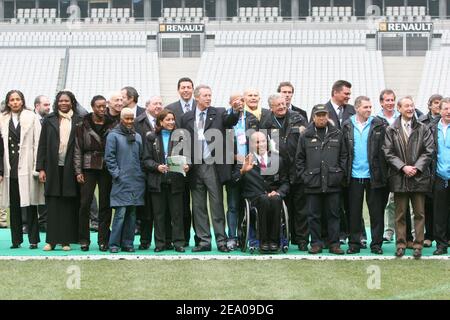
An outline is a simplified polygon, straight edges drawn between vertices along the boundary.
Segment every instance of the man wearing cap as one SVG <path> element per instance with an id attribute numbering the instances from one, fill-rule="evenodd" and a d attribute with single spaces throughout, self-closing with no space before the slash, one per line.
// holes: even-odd
<path id="1" fill-rule="evenodd" d="M 339 213 L 341 185 L 345 177 L 347 154 L 347 150 L 343 140 L 343 134 L 329 120 L 329 111 L 325 105 L 316 105 L 312 112 L 312 122 L 300 137 L 296 155 L 296 165 L 298 177 L 302 179 L 305 189 L 308 220 L 311 236 L 311 246 L 309 253 L 314 254 L 321 253 L 324 246 L 321 231 L 321 217 L 326 216 L 329 246 L 329 252 L 335 254 L 344 254 L 339 241 L 340 217 Z"/>

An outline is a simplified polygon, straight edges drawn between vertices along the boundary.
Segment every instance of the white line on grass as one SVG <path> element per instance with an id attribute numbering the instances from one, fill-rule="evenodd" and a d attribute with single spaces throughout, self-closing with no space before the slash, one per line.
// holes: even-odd
<path id="1" fill-rule="evenodd" d="M 74 255 L 62 256 L 0 256 L 0 260 L 14 260 L 18 261 L 41 260 L 203 260 L 201 261 L 208 260 L 311 260 L 315 261 L 338 260 L 351 261 L 382 260 L 413 260 L 413 257 L 403 257 L 399 259 L 394 256 L 327 256 L 287 255 L 272 255 L 250 256 L 215 255 L 160 255 L 122 255 L 88 255 L 78 256 Z M 421 260 L 450 260 L 450 256 L 428 256 L 426 257 L 422 257 Z"/>

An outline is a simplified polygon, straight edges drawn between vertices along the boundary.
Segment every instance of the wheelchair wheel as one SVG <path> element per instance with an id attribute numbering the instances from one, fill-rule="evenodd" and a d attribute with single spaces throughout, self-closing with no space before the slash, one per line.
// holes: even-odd
<path id="1" fill-rule="evenodd" d="M 245 253 L 248 245 L 248 239 L 250 231 L 250 204 L 248 200 L 245 200 L 245 205 L 243 218 L 240 227 L 239 238 L 241 251 Z"/>
<path id="2" fill-rule="evenodd" d="M 288 251 L 289 247 L 290 240 L 289 235 L 289 219 L 288 210 L 286 205 L 284 201 L 283 202 L 283 209 L 281 225 L 281 236 L 282 234 L 281 241 L 281 247 L 284 254 Z"/>

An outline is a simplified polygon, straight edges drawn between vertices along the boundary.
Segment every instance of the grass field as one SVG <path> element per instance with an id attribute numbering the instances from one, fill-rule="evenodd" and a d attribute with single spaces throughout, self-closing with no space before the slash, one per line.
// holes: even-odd
<path id="1" fill-rule="evenodd" d="M 194 260 L 180 261 L 117 261 L 102 260 L 98 261 L 0 261 L 0 277 L 2 281 L 0 288 L 0 298 L 5 299 L 170 299 L 176 300 L 199 299 L 332 299 L 450 299 L 450 261 L 412 260 L 368 261 L 294 261 L 290 260 L 272 261 L 198 261 Z M 375 268 L 379 270 L 379 286 L 373 280 L 371 271 Z M 73 274 L 79 275 L 79 289 L 74 288 Z"/>

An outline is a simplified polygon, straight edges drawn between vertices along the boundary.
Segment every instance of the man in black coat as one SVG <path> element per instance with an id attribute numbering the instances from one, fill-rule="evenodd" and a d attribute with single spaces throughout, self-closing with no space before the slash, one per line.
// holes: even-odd
<path id="1" fill-rule="evenodd" d="M 181 120 L 184 114 L 196 108 L 196 102 L 193 96 L 194 86 L 193 82 L 190 78 L 184 77 L 178 80 L 177 88 L 180 98 L 179 100 L 172 103 L 164 107 L 172 111 L 175 115 L 176 127 L 181 129 Z M 183 220 L 184 226 L 185 246 L 189 246 L 190 239 L 191 233 L 191 226 L 193 223 L 190 205 L 190 198 L 191 198 L 189 186 L 190 185 L 186 184 L 186 188 L 183 197 Z M 194 236 L 195 240 L 195 244 L 198 245 L 198 238 Z"/>
<path id="2" fill-rule="evenodd" d="M 294 92 L 294 88 L 291 82 L 286 81 L 280 83 L 277 89 L 277 92 L 281 94 L 284 98 L 288 109 L 297 112 L 304 117 L 306 121 L 308 121 L 307 112 L 304 110 L 291 104 Z"/>
<path id="3" fill-rule="evenodd" d="M 231 179 L 231 167 L 234 161 L 232 152 L 226 152 L 225 129 L 230 129 L 237 123 L 239 112 L 234 110 L 227 111 L 223 108 L 211 107 L 211 88 L 205 85 L 199 85 L 194 91 L 194 96 L 197 102 L 197 108 L 183 115 L 181 123 L 181 127 L 186 130 L 191 139 L 191 154 L 189 158 L 193 166 L 188 175 L 192 195 L 193 207 L 194 227 L 200 243 L 193 248 L 192 252 L 211 251 L 211 236 L 207 203 L 207 193 L 209 196 L 212 219 L 218 250 L 222 252 L 228 252 L 225 230 L 225 217 L 223 203 L 223 184 Z"/>
<path id="4" fill-rule="evenodd" d="M 303 189 L 303 184 L 297 178 L 296 170 L 294 165 L 297 146 L 300 135 L 305 129 L 307 125 L 306 119 L 301 115 L 295 111 L 290 110 L 286 107 L 285 100 L 281 94 L 274 94 L 269 97 L 268 101 L 271 112 L 261 120 L 260 129 L 267 129 L 273 146 L 278 149 L 284 163 L 289 169 L 289 174 L 290 190 L 287 201 L 291 230 L 289 230 L 293 244 L 297 244 L 300 251 L 308 251 L 309 235 L 307 219 L 305 208 L 305 199 Z"/>
<path id="5" fill-rule="evenodd" d="M 321 253 L 324 246 L 322 239 L 322 216 L 326 217 L 328 233 L 329 252 L 335 254 L 345 254 L 340 247 L 339 236 L 339 214 L 341 186 L 345 178 L 347 165 L 346 163 L 348 155 L 341 131 L 336 128 L 328 119 L 328 108 L 324 105 L 316 105 L 312 112 L 312 121 L 300 138 L 297 150 L 296 161 L 297 173 L 303 181 L 305 188 L 309 226 L 311 235 L 311 246 L 309 253 L 314 254 Z"/>
<path id="6" fill-rule="evenodd" d="M 349 214 L 350 222 L 349 229 L 350 233 L 348 254 L 360 253 L 362 231 L 365 227 L 362 223 L 364 192 L 366 196 L 366 201 L 370 216 L 371 236 L 372 241 L 370 245 L 371 253 L 382 254 L 382 250 L 384 222 L 384 211 L 389 195 L 389 190 L 386 186 L 387 172 L 387 166 L 383 155 L 382 146 L 384 142 L 385 129 L 388 125 L 387 121 L 379 117 L 371 117 L 372 107 L 371 100 L 363 95 L 355 99 L 356 114 L 343 123 L 343 135 L 348 152 L 347 173 L 347 185 L 349 189 Z"/>
<path id="7" fill-rule="evenodd" d="M 250 138 L 250 150 L 253 150 L 246 157 L 243 164 L 236 165 L 233 172 L 233 180 L 242 182 L 242 196 L 250 201 L 252 206 L 256 206 L 258 213 L 258 220 L 257 229 L 261 252 L 278 251 L 280 240 L 282 201 L 286 196 L 289 189 L 288 168 L 277 152 L 269 152 L 267 146 L 267 138 L 263 132 L 254 132 Z"/>

